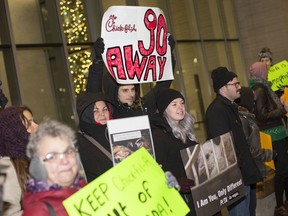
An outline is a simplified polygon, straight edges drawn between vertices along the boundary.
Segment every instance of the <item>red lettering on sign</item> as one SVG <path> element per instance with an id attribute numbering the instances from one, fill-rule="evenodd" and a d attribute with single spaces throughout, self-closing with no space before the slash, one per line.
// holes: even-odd
<path id="1" fill-rule="evenodd" d="M 157 20 L 156 15 L 153 10 L 149 9 L 148 9 L 145 14 L 144 17 L 144 23 L 146 27 L 150 32 L 150 44 L 148 49 L 145 49 L 144 44 L 143 46 L 143 41 L 138 41 L 138 47 L 141 55 L 146 56 L 150 55 L 153 52 L 154 48 L 155 35 L 154 31 L 157 25 Z M 153 19 L 150 21 L 148 16 L 153 16 Z"/>
<path id="2" fill-rule="evenodd" d="M 127 46 L 124 46 L 125 60 L 126 67 L 129 79 L 134 79 L 135 76 L 135 74 L 139 82 L 140 80 L 145 67 L 147 61 L 147 57 L 143 57 L 139 65 L 139 59 L 138 52 L 135 53 L 134 60 L 132 57 L 133 50 L 133 46 L 131 45 Z"/>
<path id="3" fill-rule="evenodd" d="M 145 73 L 144 78 L 145 82 L 147 80 L 149 73 L 150 69 L 152 73 L 152 76 L 153 80 L 156 80 L 156 59 L 154 54 L 153 56 L 149 56 L 149 59 L 147 64 Z"/>
<path id="4" fill-rule="evenodd" d="M 159 67 L 160 65 L 160 70 L 158 79 L 161 79 L 163 75 L 165 65 L 167 58 L 165 57 L 160 57 L 160 56 L 156 59 L 158 59 Z"/>
<path id="5" fill-rule="evenodd" d="M 118 78 L 121 79 L 126 79 L 126 77 L 123 65 L 123 61 L 121 52 L 120 47 L 113 47 L 107 49 L 106 58 L 107 58 L 108 68 L 111 74 L 114 78 L 114 79 L 116 78 L 114 69 L 115 70 L 117 71 Z"/>
<path id="6" fill-rule="evenodd" d="M 166 54 L 167 48 L 167 42 L 166 37 L 167 39 L 167 34 L 166 23 L 163 15 L 161 13 L 158 18 L 157 34 L 156 39 L 156 50 L 158 54 L 162 56 Z M 163 32 L 163 37 L 161 38 L 162 40 L 160 44 L 160 40 L 161 32 Z M 162 47 L 161 45 L 162 43 Z"/>

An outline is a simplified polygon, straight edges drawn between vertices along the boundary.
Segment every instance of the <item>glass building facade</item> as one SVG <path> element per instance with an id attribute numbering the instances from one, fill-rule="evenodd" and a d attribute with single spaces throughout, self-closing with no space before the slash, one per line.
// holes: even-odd
<path id="1" fill-rule="evenodd" d="M 240 82 L 245 85 L 247 81 L 244 62 L 238 32 L 234 1 L 230 0 L 158 0 L 152 1 L 146 0 L 26 0 L 2 0 L 0 4 L 0 79 L 3 83 L 2 87 L 9 100 L 9 105 L 26 104 L 33 110 L 36 120 L 40 121 L 45 116 L 62 121 L 76 128 L 78 122 L 75 104 L 75 99 L 78 93 L 85 90 L 88 68 L 93 58 L 93 43 L 101 34 L 101 18 L 106 9 L 113 5 L 150 6 L 161 8 L 165 15 L 169 31 L 176 40 L 176 46 L 174 52 L 177 61 L 175 79 L 171 87 L 181 91 L 185 95 L 188 109 L 197 118 L 196 132 L 201 141 L 205 140 L 204 115 L 207 107 L 215 96 L 210 78 L 211 70 L 219 66 L 225 66 L 234 71 L 242 71 L 238 75 Z M 151 88 L 153 84 L 144 84 L 142 88 L 142 95 Z"/>

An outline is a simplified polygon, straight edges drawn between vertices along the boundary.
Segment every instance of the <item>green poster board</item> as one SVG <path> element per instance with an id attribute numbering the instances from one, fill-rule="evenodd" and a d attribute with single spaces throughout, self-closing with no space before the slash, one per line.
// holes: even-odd
<path id="1" fill-rule="evenodd" d="M 268 82 L 269 80 L 272 84 L 271 88 L 272 88 L 273 91 L 277 91 L 278 90 L 282 87 L 284 86 L 288 86 L 288 62 L 285 60 L 276 64 L 271 67 L 270 68 L 268 72 Z"/>
<path id="2" fill-rule="evenodd" d="M 71 196 L 62 202 L 69 215 L 77 216 L 84 215 L 82 216 L 97 215 L 101 216 L 116 215 L 130 215 L 145 216 L 164 215 L 183 216 L 190 212 L 188 207 L 176 189 L 167 187 L 165 174 L 159 165 L 155 161 L 151 155 L 143 148 L 141 148 L 111 169 Z"/>

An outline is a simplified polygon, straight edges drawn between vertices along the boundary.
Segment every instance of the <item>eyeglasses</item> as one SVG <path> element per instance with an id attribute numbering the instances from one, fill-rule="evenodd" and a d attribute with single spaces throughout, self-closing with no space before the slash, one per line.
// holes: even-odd
<path id="1" fill-rule="evenodd" d="M 64 152 L 62 153 L 51 152 L 53 153 L 48 153 L 43 160 L 43 162 L 55 162 L 59 161 L 59 160 L 64 158 L 64 156 L 68 158 L 70 158 L 75 157 L 75 156 L 78 151 L 78 149 L 71 147 L 69 148 Z"/>
<path id="2" fill-rule="evenodd" d="M 240 86 L 240 82 L 234 82 L 236 83 L 226 84 L 226 86 L 230 85 L 234 85 L 236 88 Z"/>

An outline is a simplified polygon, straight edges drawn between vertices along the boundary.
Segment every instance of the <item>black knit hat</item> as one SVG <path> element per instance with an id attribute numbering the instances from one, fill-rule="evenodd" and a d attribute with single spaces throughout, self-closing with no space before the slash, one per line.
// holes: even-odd
<path id="1" fill-rule="evenodd" d="M 221 87 L 222 87 L 228 83 L 230 81 L 234 79 L 234 78 L 238 76 L 233 72 L 229 71 L 226 67 L 218 67 L 212 71 L 211 77 L 213 81 L 213 87 L 215 92 L 217 93 Z"/>
<path id="2" fill-rule="evenodd" d="M 181 98 L 185 101 L 184 97 L 183 96 L 179 91 L 172 89 L 161 89 L 158 91 L 157 100 L 156 102 L 158 110 L 161 115 L 163 114 L 167 107 L 173 100 L 177 98 Z"/>

